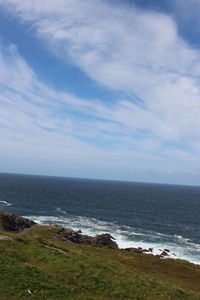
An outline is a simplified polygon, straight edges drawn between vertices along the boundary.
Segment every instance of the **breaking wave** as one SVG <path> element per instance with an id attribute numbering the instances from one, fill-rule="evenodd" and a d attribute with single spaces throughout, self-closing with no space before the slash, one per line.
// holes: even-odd
<path id="1" fill-rule="evenodd" d="M 7 206 L 11 206 L 13 204 L 6 201 L 0 200 L 0 210 L 2 207 L 2 209 Z"/>
<path id="2" fill-rule="evenodd" d="M 74 230 L 81 230 L 83 234 L 94 235 L 102 233 L 110 233 L 116 240 L 118 244 L 119 248 L 134 247 L 141 247 L 146 249 L 153 248 L 153 255 L 160 254 L 163 249 L 170 249 L 169 257 L 174 258 L 184 259 L 196 264 L 200 264 L 200 245 L 193 243 L 188 239 L 178 235 L 169 235 L 151 231 L 140 229 L 142 228 L 135 228 L 111 222 L 107 222 L 103 221 L 93 218 L 89 218 L 82 216 L 75 216 L 69 215 L 64 211 L 58 207 L 56 209 L 56 213 L 59 213 L 59 216 L 24 216 L 33 220 L 38 223 L 43 225 L 56 224 L 60 225 L 66 228 L 70 228 Z"/>

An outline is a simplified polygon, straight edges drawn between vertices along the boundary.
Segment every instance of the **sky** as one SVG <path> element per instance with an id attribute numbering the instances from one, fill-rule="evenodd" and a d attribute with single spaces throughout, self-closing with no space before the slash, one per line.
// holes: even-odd
<path id="1" fill-rule="evenodd" d="M 60 176 L 179 184 L 200 185 L 200 18 L 200 0 L 61 0 L 0 0 L 0 172 L 53 175 Z"/>

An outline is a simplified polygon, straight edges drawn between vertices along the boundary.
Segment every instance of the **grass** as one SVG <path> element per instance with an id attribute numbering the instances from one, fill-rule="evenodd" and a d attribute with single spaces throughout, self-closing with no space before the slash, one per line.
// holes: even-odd
<path id="1" fill-rule="evenodd" d="M 106 248 L 86 245 L 80 245 L 59 241 L 54 238 L 58 226 L 37 226 L 27 231 L 27 235 L 22 235 L 5 232 L 1 227 L 0 235 L 9 235 L 14 240 L 10 241 L 4 240 L 0 241 L 0 300 L 11 299 L 66 300 L 66 299 L 75 300 L 95 300 L 146 299 L 153 300 L 166 299 L 170 300 L 186 299 L 190 300 L 195 299 L 200 299 L 200 267 L 185 261 L 172 259 L 167 259 L 163 260 L 150 255 L 134 253 L 130 253 L 120 250 Z M 30 290 L 32 294 L 27 291 Z"/>

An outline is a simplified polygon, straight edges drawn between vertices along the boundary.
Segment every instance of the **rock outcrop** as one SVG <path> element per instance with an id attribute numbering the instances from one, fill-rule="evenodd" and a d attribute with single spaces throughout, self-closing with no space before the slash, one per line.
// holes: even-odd
<path id="1" fill-rule="evenodd" d="M 5 231 L 15 232 L 19 232 L 36 224 L 35 222 L 14 214 L 4 213 L 5 212 L 1 213 L 0 214 L 0 221 L 1 225 Z"/>
<path id="2" fill-rule="evenodd" d="M 165 257 L 170 255 L 168 254 L 169 252 L 170 251 L 166 251 L 164 249 L 160 255 L 161 257 Z"/>
<path id="3" fill-rule="evenodd" d="M 144 249 L 140 247 L 137 248 L 132 247 L 121 249 L 128 252 L 141 253 L 152 253 L 153 252 L 153 248 L 145 249 Z"/>
<path id="4" fill-rule="evenodd" d="M 106 233 L 101 234 L 94 236 L 85 235 L 80 231 L 75 231 L 71 229 L 67 229 L 57 225 L 57 232 L 55 238 L 61 241 L 65 242 L 69 242 L 79 244 L 92 245 L 101 246 L 105 246 L 116 249 L 118 248 L 118 246 L 114 239 L 110 234 Z M 34 225 L 38 225 L 34 221 L 27 219 L 17 215 L 4 212 L 0 210 L 0 228 L 8 232 L 12 232 L 19 233 L 22 235 L 27 233 L 26 229 L 30 228 Z M 132 247 L 128 247 L 130 248 L 125 248 L 120 250 L 135 253 L 145 253 L 154 255 L 153 253 L 153 248 L 144 249 L 141 247 L 136 248 Z M 161 253 L 154 256 L 161 258 L 165 258 L 170 257 L 170 254 L 177 256 L 173 253 L 170 253 L 169 249 L 158 249 Z M 0 240 L 12 240 L 9 236 L 0 235 Z"/>
<path id="5" fill-rule="evenodd" d="M 79 229 L 79 231 L 75 231 L 70 229 L 60 228 L 57 233 L 56 238 L 62 241 L 65 241 L 80 244 L 96 245 L 101 246 L 107 246 L 111 248 L 118 248 L 118 246 L 114 239 L 110 234 L 103 234 L 94 236 L 94 237 L 86 235 L 83 235 Z"/>

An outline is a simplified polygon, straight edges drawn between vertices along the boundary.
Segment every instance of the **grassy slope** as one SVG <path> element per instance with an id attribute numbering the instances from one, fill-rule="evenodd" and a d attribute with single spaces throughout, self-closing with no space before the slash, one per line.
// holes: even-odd
<path id="1" fill-rule="evenodd" d="M 129 253 L 119 250 L 109 249 L 105 247 L 99 247 L 80 245 L 58 241 L 53 238 L 57 230 L 57 226 L 37 226 L 27 231 L 26 235 L 13 234 L 5 232 L 0 228 L 0 234 L 8 235 L 13 238 L 13 241 L 0 241 L 0 299 L 26 299 L 30 298 L 39 300 L 46 299 L 62 300 L 63 299 L 85 300 L 108 299 L 150 299 L 154 300 L 165 299 L 186 299 L 190 300 L 195 299 L 200 299 L 200 267 L 189 263 L 185 261 L 168 259 L 162 260 L 156 257 L 149 255 L 133 253 Z M 32 291 L 32 295 L 28 295 L 28 289 Z"/>

